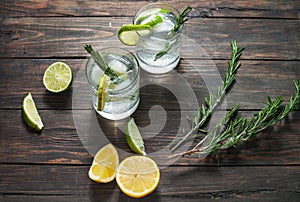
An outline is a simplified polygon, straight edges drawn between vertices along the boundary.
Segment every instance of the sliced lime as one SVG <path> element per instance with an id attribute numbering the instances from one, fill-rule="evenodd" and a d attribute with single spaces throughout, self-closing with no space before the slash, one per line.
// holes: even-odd
<path id="1" fill-rule="evenodd" d="M 151 16 L 146 19 L 148 20 L 145 20 L 141 23 L 147 25 L 148 25 L 152 27 L 153 27 L 158 24 L 162 22 L 163 21 L 162 17 L 161 17 L 157 15 L 153 15 L 155 16 Z"/>
<path id="2" fill-rule="evenodd" d="M 105 103 L 107 100 L 107 93 L 109 92 L 106 92 L 108 88 L 109 88 L 111 84 L 112 86 L 111 82 L 110 77 L 105 74 L 104 73 L 100 80 L 98 90 L 98 102 L 97 109 L 98 111 L 102 111 L 104 109 Z"/>
<path id="3" fill-rule="evenodd" d="M 51 64 L 46 70 L 43 77 L 43 83 L 46 89 L 52 92 L 56 93 L 65 91 L 70 85 L 72 81 L 72 71 L 70 67 L 65 63 L 61 62 L 54 62 L 56 63 Z"/>
<path id="4" fill-rule="evenodd" d="M 136 43 L 138 39 L 138 33 L 141 35 L 146 35 L 150 33 L 151 31 L 151 26 L 149 25 L 123 25 L 118 31 L 118 37 L 121 42 L 126 45 L 130 46 L 134 46 Z"/>
<path id="5" fill-rule="evenodd" d="M 127 143 L 131 150 L 137 153 L 138 154 L 146 155 L 144 144 L 142 137 L 138 128 L 133 118 L 130 118 L 130 119 L 127 123 L 125 127 L 126 139 Z"/>
<path id="6" fill-rule="evenodd" d="M 41 119 L 39 115 L 34 101 L 30 92 L 28 92 L 28 94 L 24 97 L 22 105 L 22 111 L 23 117 L 25 121 L 30 127 L 34 128 L 38 131 L 42 130 L 44 126 Z"/>
<path id="7" fill-rule="evenodd" d="M 151 26 L 152 27 L 162 22 L 163 18 L 162 19 L 161 15 L 165 15 L 165 13 L 169 13 L 170 11 L 171 10 L 163 9 L 150 9 L 152 10 L 148 10 L 142 13 L 135 22 L 134 24 L 146 24 Z"/>

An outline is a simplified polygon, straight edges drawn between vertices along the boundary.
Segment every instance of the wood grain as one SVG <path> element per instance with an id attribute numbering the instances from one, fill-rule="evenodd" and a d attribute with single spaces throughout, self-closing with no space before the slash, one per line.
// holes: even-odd
<path id="1" fill-rule="evenodd" d="M 87 83 L 84 72 L 86 59 L 2 59 L 0 66 L 0 108 L 5 109 L 20 109 L 22 100 L 26 93 L 31 92 L 39 109 L 90 109 L 91 107 Z M 195 109 L 196 104 L 189 100 L 178 100 L 172 91 L 163 86 L 172 86 L 177 85 L 177 89 L 176 93 L 180 95 L 186 95 L 186 90 L 185 85 L 189 84 L 197 99 L 199 104 L 204 103 L 204 97 L 208 95 L 208 91 L 213 93 L 216 85 L 221 84 L 221 79 L 224 78 L 227 67 L 227 60 L 201 60 L 187 59 L 183 58 L 173 74 L 157 76 L 147 74 L 143 74 L 142 78 L 142 82 L 152 83 L 154 85 L 147 85 L 141 88 L 141 100 L 140 109 L 148 109 L 152 106 L 156 105 L 160 105 L 167 109 L 179 109 L 179 102 L 183 103 L 184 109 Z M 257 61 L 241 60 L 242 65 L 237 74 L 235 84 L 226 97 L 224 108 L 230 108 L 235 104 L 241 104 L 242 109 L 259 109 L 263 107 L 267 96 L 274 98 L 277 96 L 283 96 L 286 104 L 290 95 L 294 94 L 293 80 L 300 79 L 299 61 Z M 70 90 L 60 94 L 54 94 L 47 91 L 43 85 L 42 80 L 45 69 L 51 64 L 58 60 L 65 61 L 73 70 L 74 81 Z M 188 82 L 187 84 L 179 83 L 175 83 L 172 79 L 171 75 L 180 76 Z M 72 106 L 72 101 L 78 97 L 77 104 Z M 231 51 L 227 50 L 228 54 Z"/>
<path id="2" fill-rule="evenodd" d="M 157 189 L 150 195 L 140 200 L 143 201 L 195 201 L 212 199 L 229 200 L 253 199 L 267 201 L 281 200 L 296 201 L 300 196 L 299 191 L 300 171 L 299 167 L 291 166 L 273 167 L 275 166 L 234 167 L 178 167 L 169 167 L 161 171 L 161 180 Z M 0 188 L 0 199 L 7 201 L 19 199 L 21 194 L 23 199 L 38 200 L 42 198 L 65 201 L 72 199 L 81 200 L 87 198 L 92 201 L 131 201 L 132 199 L 124 195 L 117 186 L 115 181 L 105 184 L 96 183 L 88 179 L 87 173 L 89 168 L 88 166 L 69 166 L 47 165 L 0 165 L 0 177 L 2 186 Z"/>
<path id="3" fill-rule="evenodd" d="M 4 16 L 58 16 L 133 16 L 141 6 L 151 2 L 140 0 L 136 1 L 130 0 L 116 2 L 116 0 L 110 1 L 105 0 L 99 1 L 85 0 L 84 3 L 79 0 L 33 0 L 27 1 L 17 0 L 13 1 L 7 0 L 2 0 L 0 7 L 0 13 Z M 291 0 L 287 1 L 281 0 L 276 0 L 276 2 L 265 0 L 254 2 L 246 2 L 241 0 L 233 1 L 210 0 L 212 1 L 199 0 L 193 2 L 186 0 L 175 0 L 169 1 L 163 1 L 168 3 L 181 10 L 188 5 L 194 6 L 195 10 L 192 14 L 193 17 L 239 17 L 282 18 L 290 18 L 299 19 L 299 9 L 300 7 L 299 2 Z"/>
<path id="4" fill-rule="evenodd" d="M 115 181 L 107 184 L 98 184 L 88 178 L 87 173 L 93 159 L 93 153 L 109 140 L 118 148 L 121 160 L 132 154 L 127 146 L 122 130 L 124 122 L 116 122 L 108 121 L 95 114 L 91 108 L 85 79 L 77 80 L 83 71 L 87 55 L 83 48 L 87 42 L 98 48 L 113 46 L 121 47 L 134 51 L 134 47 L 126 47 L 120 43 L 116 35 L 118 29 L 122 24 L 131 23 L 134 13 L 143 5 L 150 2 L 143 0 L 16 0 L 1 0 L 0 7 L 0 179 L 0 201 L 134 201 L 119 190 Z M 185 156 L 172 163 L 164 158 L 166 154 L 162 151 L 174 138 L 180 128 L 181 118 L 193 114 L 193 107 L 191 100 L 177 101 L 175 94 L 160 86 L 176 82 L 176 93 L 187 95 L 185 86 L 169 74 L 159 76 L 143 77 L 142 81 L 147 79 L 152 83 L 141 89 L 141 103 L 133 116 L 141 128 L 148 154 L 157 160 L 160 166 L 166 168 L 161 171 L 161 182 L 155 192 L 139 201 L 164 201 L 168 202 L 187 201 L 210 201 L 216 199 L 223 201 L 245 200 L 274 201 L 298 201 L 300 197 L 300 136 L 300 110 L 293 112 L 288 119 L 262 132 L 257 136 L 238 146 L 201 159 L 197 155 Z M 245 50 L 241 60 L 242 65 L 236 77 L 235 84 L 226 97 L 225 103 L 213 116 L 209 126 L 213 126 L 225 111 L 237 103 L 241 104 L 241 114 L 249 118 L 262 107 L 267 97 L 283 96 L 286 105 L 290 95 L 294 94 L 292 80 L 300 78 L 299 26 L 300 14 L 300 2 L 296 0 L 229 1 L 225 0 L 167 0 L 166 2 L 182 10 L 188 3 L 195 8 L 190 14 L 191 19 L 186 23 L 183 39 L 182 60 L 173 75 L 179 75 L 189 83 L 193 90 L 199 103 L 203 103 L 204 99 L 212 89 L 210 85 L 218 83 L 224 76 L 230 54 L 230 40 L 235 39 Z M 46 68 L 55 61 L 63 61 L 69 64 L 73 70 L 74 80 L 70 90 L 60 94 L 53 94 L 45 90 L 42 83 L 42 77 Z M 46 128 L 40 134 L 28 127 L 21 117 L 21 101 L 28 90 L 32 93 Z"/>
<path id="5" fill-rule="evenodd" d="M 71 18 L 73 19 L 59 17 L 45 18 L 43 17 L 39 18 L 25 17 L 23 18 L 11 18 L 3 19 L 0 31 L 3 39 L 0 46 L 0 58 L 26 58 L 30 57 L 39 58 L 62 57 L 84 57 L 87 55 L 83 48 L 84 45 L 88 43 L 93 45 L 97 48 L 114 46 L 119 47 L 124 47 L 118 39 L 116 35 L 118 29 L 122 24 L 131 23 L 131 18 L 121 17 L 108 18 L 104 17 L 84 18 Z M 243 58 L 248 59 L 300 60 L 299 43 L 299 21 L 293 20 L 242 19 L 226 19 L 222 18 L 210 19 L 201 19 L 195 18 L 186 23 L 182 53 L 184 58 L 193 58 L 220 59 L 229 58 L 228 50 L 230 50 L 230 41 L 234 39 L 238 41 L 247 50 Z"/>
<path id="6" fill-rule="evenodd" d="M 92 161 L 92 155 L 102 146 L 106 143 L 103 137 L 105 137 L 119 149 L 120 158 L 124 158 L 131 154 L 125 140 L 124 133 L 122 132 L 124 123 L 120 122 L 108 121 L 95 114 L 93 110 L 76 111 L 66 110 L 40 110 L 40 114 L 43 120 L 45 127 L 41 134 L 37 133 L 26 125 L 22 119 L 20 110 L 1 110 L 0 120 L 1 124 L 0 149 L 0 163 L 55 164 L 89 165 Z M 174 163 L 174 165 L 280 165 L 300 165 L 299 156 L 300 151 L 299 142 L 299 133 L 300 115 L 298 110 L 286 123 L 264 131 L 244 144 L 242 144 L 232 149 L 222 151 L 216 156 L 212 156 L 206 159 L 199 159 L 197 155 L 187 156 Z M 177 111 L 166 111 L 167 115 L 166 119 L 161 131 L 155 132 L 155 129 L 160 128 L 160 122 L 163 122 L 163 117 L 154 117 L 160 113 L 152 110 L 153 116 L 150 120 L 148 116 L 149 111 L 139 110 L 134 113 L 137 124 L 141 127 L 146 127 L 150 125 L 153 129 L 142 129 L 142 134 L 144 138 L 147 152 L 151 156 L 161 162 L 162 166 L 169 164 L 171 161 L 160 160 L 169 156 L 162 150 L 168 146 L 179 131 L 181 114 Z M 241 112 L 243 116 L 250 117 L 255 112 Z M 212 120 L 219 121 L 219 115 L 214 115 Z M 74 119 L 77 124 L 75 128 Z M 188 149 L 185 146 L 181 149 Z M 157 118 L 159 122 L 154 122 Z M 95 152 L 90 154 L 88 151 Z"/>

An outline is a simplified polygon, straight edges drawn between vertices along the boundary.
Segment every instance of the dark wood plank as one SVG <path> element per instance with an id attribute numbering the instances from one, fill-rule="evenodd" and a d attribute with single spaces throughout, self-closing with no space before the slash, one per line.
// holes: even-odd
<path id="1" fill-rule="evenodd" d="M 227 200 L 239 200 L 284 201 L 297 201 L 300 195 L 299 192 L 300 170 L 299 166 L 289 166 L 275 167 L 271 166 L 263 167 L 236 167 L 169 167 L 161 171 L 161 180 L 157 189 L 150 195 L 139 201 L 194 201 L 214 199 Z M 7 201 L 19 199 L 22 194 L 22 199 L 44 199 L 63 200 L 63 201 L 72 199 L 98 201 L 132 201 L 134 200 L 124 195 L 117 186 L 116 181 L 106 184 L 102 184 L 96 183 L 88 179 L 87 173 L 89 166 L 60 166 L 38 165 L 0 165 L 0 177 L 1 181 L 0 192 L 0 199 Z"/>
<path id="2" fill-rule="evenodd" d="M 123 130 L 123 122 L 118 122 L 108 121 L 96 115 L 94 111 L 84 110 L 79 110 L 73 111 L 74 115 L 71 110 L 40 110 L 40 114 L 43 120 L 45 127 L 42 133 L 38 134 L 27 126 L 22 119 L 20 110 L 1 110 L 0 121 L 1 125 L 0 134 L 0 163 L 31 163 L 54 164 L 65 164 L 88 165 L 92 161 L 92 157 L 98 149 L 109 141 L 113 143 L 119 150 L 121 158 L 125 157 L 132 154 L 129 149 L 125 141 Z M 170 155 L 163 150 L 168 146 L 179 132 L 181 113 L 173 110 L 166 111 L 167 117 L 163 118 L 158 111 L 152 111 L 153 114 L 151 120 L 148 116 L 149 111 L 143 110 L 138 110 L 134 114 L 137 124 L 142 127 L 141 131 L 145 141 L 146 150 L 149 155 L 155 158 L 163 167 L 171 164 L 178 165 L 286 165 L 300 165 L 299 152 L 300 152 L 299 141 L 299 136 L 300 112 L 298 111 L 283 125 L 264 131 L 244 144 L 242 144 L 233 149 L 226 150 L 219 153 L 217 157 L 211 156 L 204 159 L 199 159 L 197 155 L 187 156 L 180 159 L 165 159 Z M 241 114 L 246 117 L 250 117 L 254 113 L 244 112 Z M 220 116 L 214 115 L 213 120 L 218 121 Z M 187 149 L 186 146 L 181 149 Z M 174 163 L 173 160 L 179 160 Z M 74 120 L 76 124 L 75 128 Z"/>
<path id="3" fill-rule="evenodd" d="M 0 66 L 0 108 L 5 109 L 20 109 L 22 100 L 25 95 L 29 90 L 32 94 L 39 109 L 90 109 L 91 107 L 89 94 L 84 72 L 86 59 L 81 59 L 2 59 Z M 141 88 L 141 100 L 140 109 L 148 109 L 154 105 L 160 105 L 167 109 L 179 109 L 179 102 L 183 104 L 181 109 L 195 109 L 196 103 L 202 104 L 209 91 L 213 92 L 216 85 L 220 84 L 227 68 L 227 60 L 196 60 L 183 58 L 180 64 L 175 70 L 180 74 L 167 74 L 159 76 L 150 75 L 142 76 L 142 83 L 147 82 L 157 85 L 148 85 Z M 242 60 L 242 64 L 236 77 L 236 82 L 226 98 L 224 108 L 230 108 L 235 104 L 239 103 L 243 109 L 259 109 L 264 106 L 264 102 L 268 96 L 274 97 L 279 96 L 283 96 L 287 104 L 289 96 L 294 94 L 293 80 L 300 79 L 299 61 L 254 61 Z M 70 90 L 60 94 L 54 94 L 47 91 L 44 87 L 42 81 L 44 71 L 50 64 L 61 60 L 69 64 L 73 71 L 74 80 Z M 179 100 L 174 96 L 181 95 L 186 95 L 187 93 L 184 83 L 174 83 L 173 77 L 178 77 L 186 80 L 194 93 L 197 99 L 194 104 L 190 99 Z M 177 91 L 174 92 L 170 87 L 177 86 Z M 72 101 L 75 102 L 78 97 L 76 104 L 72 105 Z M 230 54 L 229 48 L 226 53 Z"/>
<path id="4" fill-rule="evenodd" d="M 83 3 L 79 0 L 37 0 L 25 1 L 19 0 L 15 1 L 3 0 L 0 6 L 0 13 L 4 16 L 133 16 L 138 9 L 149 2 L 141 0 L 137 1 L 128 0 L 119 2 L 115 1 L 97 1 L 87 0 Z M 277 18 L 299 18 L 299 9 L 300 7 L 299 2 L 292 0 L 287 1 L 281 0 L 277 0 L 276 2 L 268 0 L 264 0 L 256 2 L 246 2 L 241 0 L 233 1 L 226 1 L 216 0 L 210 1 L 200 0 L 196 1 L 180 0 L 171 0 L 166 2 L 182 10 L 185 6 L 190 5 L 196 8 L 192 15 L 195 17 L 250 17 Z"/>
<path id="5" fill-rule="evenodd" d="M 26 17 L 24 18 L 11 18 L 3 19 L 0 31 L 3 35 L 1 45 L 0 54 L 0 58 L 16 57 L 20 58 L 35 57 L 39 58 L 52 57 L 84 57 L 87 55 L 83 48 L 84 44 L 89 43 L 98 48 L 111 46 L 124 47 L 117 38 L 116 34 L 118 29 L 122 24 L 131 23 L 131 19 L 126 17 L 114 18 L 64 18 L 60 17 L 46 18 L 36 18 Z M 183 52 L 184 58 L 211 58 L 215 59 L 224 58 L 229 58 L 228 49 L 230 46 L 230 40 L 235 39 L 240 43 L 240 45 L 246 47 L 247 51 L 244 56 L 245 59 L 265 59 L 288 60 L 297 60 L 300 58 L 299 51 L 299 21 L 295 20 L 238 19 L 204 19 L 194 18 L 187 22 L 185 29 Z"/>

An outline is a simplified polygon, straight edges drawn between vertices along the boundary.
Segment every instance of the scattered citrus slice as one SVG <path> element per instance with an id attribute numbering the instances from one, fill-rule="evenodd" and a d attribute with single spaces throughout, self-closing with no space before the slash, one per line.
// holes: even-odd
<path id="1" fill-rule="evenodd" d="M 72 71 L 70 67 L 65 63 L 61 62 L 56 62 L 52 64 L 46 69 L 46 70 L 43 77 L 43 83 L 46 89 L 50 91 L 51 92 L 57 93 L 65 91 L 70 85 L 72 81 Z"/>
<path id="2" fill-rule="evenodd" d="M 130 118 L 125 127 L 126 139 L 128 145 L 131 149 L 133 151 L 137 153 L 138 154 L 146 155 L 144 144 L 142 137 L 138 128 L 133 118 Z"/>
<path id="3" fill-rule="evenodd" d="M 107 145 L 101 148 L 96 154 L 93 161 L 88 173 L 89 178 L 97 182 L 106 183 L 111 181 L 114 180 L 114 179 L 116 175 L 116 171 L 119 164 L 119 158 L 118 153 L 114 146 L 111 144 L 107 144 Z"/>
<path id="4" fill-rule="evenodd" d="M 22 105 L 22 109 L 23 117 L 25 121 L 30 127 L 34 128 L 38 131 L 42 130 L 44 126 L 41 119 L 39 115 L 34 101 L 30 92 L 28 92 L 28 94 L 24 97 Z"/>
<path id="5" fill-rule="evenodd" d="M 116 181 L 118 185 L 122 192 L 131 197 L 136 198 L 140 198 L 145 196 L 151 193 L 155 190 L 159 183 L 160 179 L 160 172 L 158 167 L 154 160 L 148 157 L 144 156 L 130 156 L 123 160 L 120 164 L 117 171 L 116 177 Z"/>
<path id="6" fill-rule="evenodd" d="M 136 43 L 138 39 L 138 33 L 141 35 L 145 35 L 150 33 L 151 31 L 151 26 L 149 25 L 123 25 L 118 31 L 118 37 L 120 41 L 124 44 L 129 46 L 133 46 L 137 44 Z"/>

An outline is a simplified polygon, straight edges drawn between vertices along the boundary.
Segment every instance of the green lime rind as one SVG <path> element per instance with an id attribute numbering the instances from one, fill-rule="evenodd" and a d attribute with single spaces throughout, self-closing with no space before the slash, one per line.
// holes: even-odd
<path id="1" fill-rule="evenodd" d="M 162 13 L 170 13 L 171 11 L 167 9 L 160 8 L 159 12 Z"/>
<path id="2" fill-rule="evenodd" d="M 130 46 L 134 46 L 136 43 L 138 39 L 138 34 L 137 32 L 142 35 L 145 35 L 151 32 L 151 26 L 149 25 L 135 25 L 129 24 L 131 25 L 123 25 L 118 31 L 118 37 L 121 42 L 126 45 Z"/>
<path id="3" fill-rule="evenodd" d="M 103 75 L 100 79 L 98 90 L 97 94 L 98 98 L 97 110 L 99 111 L 103 111 L 104 107 L 107 100 L 108 94 L 107 89 L 114 88 L 113 84 L 110 83 L 110 77 L 105 74 L 103 74 Z"/>
<path id="4" fill-rule="evenodd" d="M 162 17 L 158 16 L 155 16 L 155 18 L 145 24 L 148 25 L 152 27 L 162 22 L 163 21 Z"/>
<path id="5" fill-rule="evenodd" d="M 135 119 L 131 117 L 127 123 L 125 127 L 126 141 L 131 150 L 137 154 L 146 155 L 144 144 L 142 137 L 138 128 L 134 120 Z"/>
<path id="6" fill-rule="evenodd" d="M 37 109 L 31 94 L 29 91 L 26 96 L 24 98 L 22 104 L 22 115 L 24 120 L 30 127 L 36 129 L 34 130 L 41 131 L 44 127 L 41 118 L 38 113 Z"/>
<path id="7" fill-rule="evenodd" d="M 140 17 L 135 21 L 135 24 L 140 24 L 145 20 L 151 16 L 156 15 L 155 18 L 157 19 L 159 18 L 156 18 L 157 16 L 160 17 L 161 21 L 157 23 L 155 23 L 155 25 L 161 22 L 162 22 L 162 18 L 159 16 L 158 15 L 159 13 L 166 14 L 164 13 L 168 13 L 172 12 L 170 10 L 159 8 L 161 9 L 156 10 L 158 9 L 154 9 L 150 11 L 147 14 Z M 146 24 L 148 24 L 147 22 Z M 153 24 L 152 26 L 154 26 Z"/>

